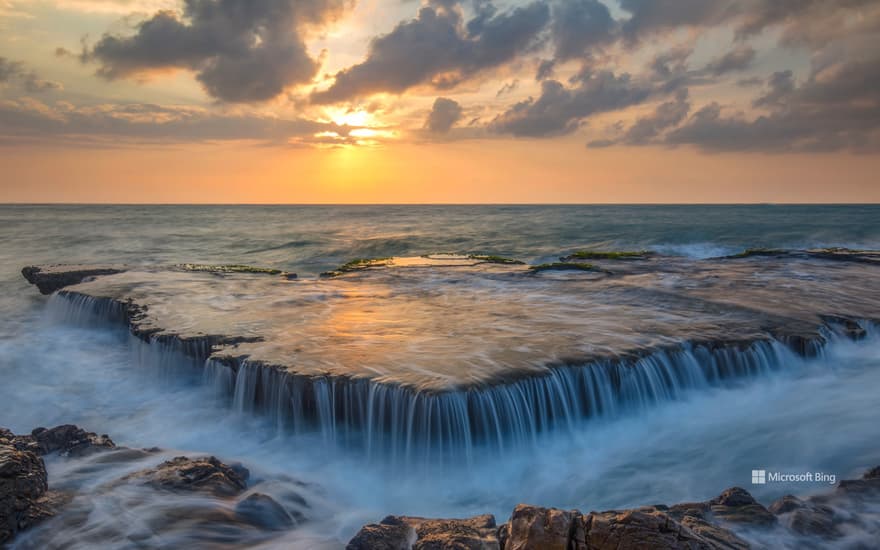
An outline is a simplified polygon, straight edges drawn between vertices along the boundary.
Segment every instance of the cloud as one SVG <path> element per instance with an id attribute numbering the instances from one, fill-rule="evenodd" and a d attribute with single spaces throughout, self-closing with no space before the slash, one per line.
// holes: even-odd
<path id="1" fill-rule="evenodd" d="M 425 123 L 425 128 L 433 133 L 447 134 L 454 124 L 460 120 L 463 112 L 461 106 L 456 101 L 447 98 L 439 97 L 435 101 Z"/>
<path id="2" fill-rule="evenodd" d="M 880 151 L 880 97 L 876 94 L 880 86 L 880 58 L 870 60 L 844 61 L 813 71 L 809 78 L 799 86 L 795 86 L 791 73 L 787 71 L 776 73 L 769 81 L 769 90 L 753 102 L 756 106 L 767 108 L 769 113 L 752 118 L 740 113 L 725 115 L 719 103 L 712 103 L 702 108 L 682 126 L 669 133 L 666 141 L 671 144 L 690 144 L 709 151 Z"/>
<path id="3" fill-rule="evenodd" d="M 216 112 L 200 108 L 137 103 L 76 106 L 66 102 L 49 104 L 27 97 L 12 100 L 0 100 L 0 135 L 5 143 L 24 142 L 62 142 L 78 144 L 106 144 L 115 145 L 145 143 L 180 143 L 243 140 L 271 143 L 311 142 L 320 133 L 331 133 L 344 137 L 355 128 L 301 119 L 285 119 L 248 112 Z"/>
<path id="4" fill-rule="evenodd" d="M 520 81 L 517 78 L 512 81 L 504 84 L 496 93 L 496 98 L 509 94 L 516 90 L 519 86 Z"/>
<path id="5" fill-rule="evenodd" d="M 541 82 L 542 88 L 541 94 L 537 99 L 531 98 L 517 103 L 495 118 L 489 125 L 489 130 L 495 133 L 529 137 L 547 137 L 568 134 L 578 129 L 586 118 L 593 114 L 621 109 L 641 103 L 662 90 L 654 83 L 641 79 L 634 79 L 628 74 L 615 75 L 612 71 L 602 71 L 584 73 L 573 87 L 567 88 L 557 80 L 545 80 Z"/>
<path id="6" fill-rule="evenodd" d="M 465 25 L 461 11 L 453 3 L 439 5 L 435 4 L 421 8 L 415 19 L 399 23 L 390 33 L 374 38 L 364 61 L 337 73 L 334 82 L 328 89 L 314 93 L 311 100 L 323 104 L 344 101 L 383 92 L 399 94 L 418 85 L 426 85 L 436 89 L 449 89 L 480 72 L 496 68 L 512 60 L 532 45 L 539 33 L 548 23 L 550 16 L 549 7 L 543 2 L 536 2 L 499 14 L 484 7 L 482 12 Z"/>
<path id="7" fill-rule="evenodd" d="M 36 72 L 27 70 L 22 62 L 12 61 L 4 57 L 0 57 L 0 85 L 16 84 L 20 86 L 30 93 L 37 93 L 49 91 L 59 91 L 63 89 L 62 84 L 54 81 L 45 80 L 39 77 Z"/>
<path id="8" fill-rule="evenodd" d="M 555 5 L 553 11 L 552 35 L 555 46 L 555 58 L 560 61 L 583 57 L 593 48 L 599 47 L 613 42 L 617 37 L 618 24 L 612 17 L 607 6 L 597 0 L 566 0 Z"/>
<path id="9" fill-rule="evenodd" d="M 741 45 L 711 61 L 706 65 L 705 70 L 709 73 L 715 76 L 720 76 L 726 73 L 745 70 L 751 65 L 756 56 L 756 52 L 752 47 L 745 45 Z"/>
<path id="10" fill-rule="evenodd" d="M 639 118 L 625 133 L 620 139 L 616 140 L 605 139 L 592 142 L 587 145 L 591 147 L 606 147 L 620 143 L 631 145 L 645 145 L 654 143 L 664 130 L 676 126 L 685 119 L 691 107 L 688 90 L 683 88 L 677 91 L 673 100 L 661 103 L 650 116 Z"/>
<path id="11" fill-rule="evenodd" d="M 350 0 L 252 0 L 245 2 L 226 0 L 185 0 L 183 14 L 167 10 L 157 12 L 150 18 L 138 24 L 133 35 L 106 34 L 82 55 L 83 61 L 100 63 L 98 74 L 108 79 L 126 78 L 160 70 L 185 69 L 194 71 L 197 79 L 210 96 L 228 102 L 254 102 L 268 100 L 280 95 L 289 87 L 310 82 L 318 70 L 320 63 L 310 57 L 302 38 L 303 27 L 322 24 L 337 17 L 348 4 Z"/>
<path id="12" fill-rule="evenodd" d="M 620 0 L 620 6 L 626 11 L 630 13 L 630 18 L 623 23 L 623 34 L 631 42 L 637 41 L 649 35 L 673 30 L 685 26 L 710 26 L 720 23 L 733 14 L 736 2 L 732 0 Z"/>

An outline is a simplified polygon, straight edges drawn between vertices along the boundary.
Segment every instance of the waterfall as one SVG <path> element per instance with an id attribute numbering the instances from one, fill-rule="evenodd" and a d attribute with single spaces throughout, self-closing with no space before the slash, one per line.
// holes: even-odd
<path id="1" fill-rule="evenodd" d="M 211 356 L 212 348 L 223 340 L 215 336 L 184 339 L 147 333 L 133 335 L 133 346 L 141 363 L 170 378 L 180 373 L 198 373 L 202 383 L 212 386 L 237 412 L 261 414 L 274 422 L 279 431 L 313 435 L 325 445 L 359 451 L 367 457 L 402 465 L 428 460 L 469 461 L 477 450 L 504 455 L 526 445 L 539 445 L 542 434 L 577 430 L 586 420 L 611 419 L 627 413 L 649 410 L 660 402 L 682 399 L 690 391 L 729 387 L 782 370 L 803 367 L 807 357 L 823 353 L 824 345 L 837 338 L 852 337 L 851 320 L 849 333 L 830 322 L 816 338 L 785 341 L 770 339 L 726 344 L 686 343 L 636 357 L 598 361 L 587 364 L 553 364 L 543 374 L 466 389 L 431 392 L 354 377 L 338 376 L 315 377 L 299 375 L 283 368 L 245 359 Z M 62 291 L 49 301 L 53 318 L 76 323 L 131 322 L 134 312 L 129 304 Z M 875 335 L 876 326 L 861 322 L 862 334 Z"/>

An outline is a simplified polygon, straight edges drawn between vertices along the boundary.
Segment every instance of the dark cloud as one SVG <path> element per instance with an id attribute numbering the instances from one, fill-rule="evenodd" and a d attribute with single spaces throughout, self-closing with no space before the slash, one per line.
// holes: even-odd
<path id="1" fill-rule="evenodd" d="M 660 78 L 670 78 L 675 75 L 680 75 L 687 72 L 687 63 L 694 50 L 690 47 L 681 45 L 656 54 L 649 63 L 648 68 Z"/>
<path id="2" fill-rule="evenodd" d="M 756 56 L 756 52 L 752 47 L 745 45 L 741 45 L 713 60 L 706 65 L 705 70 L 709 73 L 715 76 L 720 76 L 726 73 L 745 70 L 751 65 Z"/>
<path id="3" fill-rule="evenodd" d="M 725 115 L 719 104 L 713 103 L 701 109 L 682 126 L 668 134 L 667 141 L 672 144 L 691 144 L 709 151 L 835 151 L 839 150 L 880 151 L 880 96 L 876 93 L 880 86 L 880 57 L 873 59 L 850 61 L 841 60 L 832 65 L 815 69 L 803 84 L 796 86 L 790 72 L 778 72 L 769 81 L 768 91 L 755 101 L 755 105 L 769 110 L 767 114 L 751 118 L 741 113 Z"/>
<path id="4" fill-rule="evenodd" d="M 511 93 L 518 88 L 519 84 L 519 79 L 514 79 L 513 81 L 504 84 L 496 93 L 496 98 L 500 97 L 507 94 Z"/>
<path id="5" fill-rule="evenodd" d="M 774 72 L 767 81 L 769 89 L 766 93 L 753 101 L 754 107 L 783 107 L 785 102 L 790 98 L 795 89 L 795 84 L 792 70 Z"/>
<path id="6" fill-rule="evenodd" d="M 299 119 L 283 119 L 251 113 L 221 113 L 195 108 L 162 106 L 153 104 L 117 104 L 89 106 L 76 106 L 63 102 L 51 105 L 29 98 L 0 101 L 0 136 L 19 138 L 23 141 L 68 142 L 123 144 L 128 143 L 175 143 L 244 140 L 272 143 L 311 142 L 322 132 L 335 132 L 345 139 L 352 127 Z"/>
<path id="7" fill-rule="evenodd" d="M 291 86 L 310 82 L 318 70 L 319 63 L 310 57 L 303 42 L 301 30 L 305 25 L 320 24 L 337 16 L 350 1 L 346 0 L 185 0 L 182 16 L 170 11 L 161 11 L 137 25 L 135 34 L 128 36 L 106 34 L 94 45 L 83 52 L 82 60 L 100 63 L 98 74 L 109 79 L 123 78 L 164 69 L 190 69 L 210 96 L 229 102 L 247 102 L 267 100 L 275 97 Z"/>
<path id="8" fill-rule="evenodd" d="M 460 120 L 463 112 L 461 106 L 456 101 L 447 98 L 439 97 L 435 101 L 425 123 L 425 128 L 433 133 L 445 134 L 451 129 L 454 124 Z"/>
<path id="9" fill-rule="evenodd" d="M 23 63 L 16 61 L 12 61 L 4 57 L 0 57 L 0 85 L 11 84 L 16 84 L 21 86 L 25 90 L 30 93 L 38 93 L 48 91 L 55 91 L 62 90 L 63 86 L 59 83 L 54 81 L 45 80 L 39 77 L 36 72 L 27 70 Z"/>
<path id="10" fill-rule="evenodd" d="M 555 56 L 557 60 L 562 61 L 582 57 L 588 54 L 592 48 L 600 47 L 612 43 L 617 37 L 618 23 L 613 19 L 607 6 L 597 0 L 566 0 L 555 5 L 553 11 L 552 35 L 555 46 Z"/>
<path id="11" fill-rule="evenodd" d="M 635 41 L 652 34 L 673 30 L 683 26 L 708 26 L 718 24 L 733 14 L 736 2 L 732 0 L 620 0 L 620 6 L 626 11 L 630 13 L 630 18 L 623 23 L 623 32 L 628 40 Z"/>
<path id="12" fill-rule="evenodd" d="M 677 92 L 673 100 L 661 104 L 657 107 L 652 115 L 638 119 L 626 132 L 621 141 L 629 145 L 643 145 L 651 143 L 665 130 L 676 126 L 684 120 L 690 110 L 691 106 L 687 89 L 682 89 Z"/>
<path id="13" fill-rule="evenodd" d="M 476 74 L 503 65 L 528 48 L 548 22 L 550 15 L 548 6 L 542 2 L 536 2 L 499 14 L 487 10 L 465 25 L 460 10 L 445 6 L 426 6 L 420 10 L 417 18 L 400 23 L 390 33 L 376 38 L 371 42 L 366 60 L 336 74 L 334 83 L 329 89 L 313 94 L 313 102 L 328 103 L 348 100 L 380 92 L 401 93 L 417 85 L 428 85 L 436 89 L 449 89 Z"/>
<path id="14" fill-rule="evenodd" d="M 633 78 L 628 74 L 615 75 L 611 70 L 584 73 L 573 87 L 567 88 L 556 80 L 542 80 L 542 93 L 537 99 L 533 98 L 517 103 L 495 118 L 489 125 L 489 131 L 518 136 L 543 137 L 568 134 L 578 129 L 586 118 L 596 113 L 618 110 L 641 103 L 661 91 L 654 83 Z"/>
<path id="15" fill-rule="evenodd" d="M 556 61 L 552 59 L 546 59 L 540 61 L 536 73 L 535 80 L 539 81 L 551 78 L 553 77 L 555 69 Z"/>

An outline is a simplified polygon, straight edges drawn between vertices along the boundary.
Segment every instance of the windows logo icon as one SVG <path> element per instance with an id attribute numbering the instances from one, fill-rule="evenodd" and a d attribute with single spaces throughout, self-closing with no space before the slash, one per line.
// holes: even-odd
<path id="1" fill-rule="evenodd" d="M 752 470 L 751 476 L 752 478 L 752 484 L 766 484 L 766 470 Z"/>

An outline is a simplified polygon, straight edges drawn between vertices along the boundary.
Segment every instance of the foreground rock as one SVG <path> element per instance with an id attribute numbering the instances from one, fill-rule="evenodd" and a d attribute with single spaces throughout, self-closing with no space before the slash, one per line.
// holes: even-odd
<path id="1" fill-rule="evenodd" d="M 52 515 L 51 507 L 47 497 L 48 486 L 46 469 L 43 460 L 34 451 L 17 449 L 14 435 L 6 429 L 0 429 L 0 544 L 10 539 L 18 532 Z"/>
<path id="2" fill-rule="evenodd" d="M 246 489 L 250 471 L 240 465 L 229 466 L 212 456 L 208 457 L 194 458 L 180 456 L 160 464 L 156 467 L 136 472 L 126 477 L 125 481 L 138 480 L 145 485 L 158 489 L 178 492 L 183 491 L 190 491 L 206 493 L 221 497 L 229 497 L 238 495 Z"/>
<path id="3" fill-rule="evenodd" d="M 348 544 L 347 550 L 397 550 L 401 549 L 428 550 L 453 549 L 460 550 L 500 550 L 497 527 L 494 516 L 488 514 L 466 519 L 457 519 L 441 520 L 402 516 L 388 516 L 379 523 L 365 526 Z"/>
<path id="4" fill-rule="evenodd" d="M 194 545 L 236 541 L 245 546 L 262 542 L 307 520 L 308 503 L 296 490 L 303 485 L 288 479 L 272 485 L 277 498 L 256 490 L 248 491 L 249 471 L 240 464 L 223 462 L 214 456 L 196 457 L 179 456 L 133 473 L 123 463 L 146 460 L 161 450 L 117 447 L 109 437 L 84 430 L 74 425 L 63 425 L 52 428 L 38 428 L 26 435 L 17 435 L 0 427 L 0 547 L 21 532 L 55 516 L 44 527 L 26 535 L 22 544 L 27 548 L 63 547 L 75 540 L 80 544 L 99 545 L 127 544 L 135 538 L 146 547 L 168 546 L 170 540 L 183 540 Z M 50 491 L 46 467 L 42 457 L 51 454 L 78 462 L 64 469 L 66 476 L 53 482 L 65 492 Z M 108 522 L 97 515 L 94 525 L 90 524 L 95 502 L 104 499 L 125 510 L 133 521 Z M 82 476 L 94 471 L 111 471 L 121 467 L 120 477 L 94 487 L 82 483 Z M 155 506 L 154 491 L 160 491 L 161 506 Z M 150 526 L 145 532 L 141 524 Z"/>
<path id="5" fill-rule="evenodd" d="M 742 488 L 732 487 L 709 501 L 586 513 L 520 504 L 514 510 L 509 521 L 496 529 L 493 516 L 481 516 L 467 520 L 431 520 L 420 518 L 388 516 L 378 524 L 366 525 L 349 543 L 347 550 L 385 549 L 390 550 L 428 549 L 435 550 L 591 550 L 666 549 L 744 550 L 753 547 L 778 546 L 783 539 L 789 547 L 873 548 L 880 539 L 880 522 L 877 517 L 877 507 L 880 502 L 880 466 L 866 473 L 861 479 L 841 481 L 834 491 L 801 499 L 791 495 L 785 496 L 766 508 Z"/>

